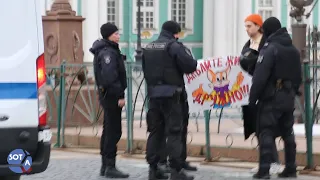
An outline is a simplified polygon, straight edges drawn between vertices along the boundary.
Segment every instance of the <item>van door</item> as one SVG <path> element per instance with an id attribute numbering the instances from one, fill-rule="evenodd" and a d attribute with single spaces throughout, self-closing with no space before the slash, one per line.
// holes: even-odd
<path id="1" fill-rule="evenodd" d="M 26 150 L 33 156 L 37 148 L 38 138 L 38 126 L 39 122 L 38 107 L 38 95 L 37 80 L 36 61 L 39 56 L 38 47 L 38 42 L 36 9 L 35 0 L 11 0 L 7 1 L 3 1 L 0 7 L 0 68 L 0 141 L 3 145 L 0 146 L 0 164 L 6 164 L 8 154 L 14 149 L 19 148 Z"/>

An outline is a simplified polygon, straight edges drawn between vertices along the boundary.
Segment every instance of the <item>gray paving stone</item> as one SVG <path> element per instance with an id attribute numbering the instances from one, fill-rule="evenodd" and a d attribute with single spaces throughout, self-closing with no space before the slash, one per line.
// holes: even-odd
<path id="1" fill-rule="evenodd" d="M 100 157 L 97 155 L 88 154 L 84 153 L 73 153 L 55 152 L 52 156 L 48 169 L 44 172 L 40 174 L 24 176 L 20 179 L 25 180 L 65 180 L 69 179 L 76 180 L 104 180 L 108 178 L 100 177 L 98 174 L 100 166 Z M 194 164 L 199 167 L 199 172 L 189 173 L 195 175 L 195 180 L 234 180 L 238 179 L 243 180 L 247 180 L 252 179 L 252 174 L 247 170 L 241 169 L 227 168 L 208 166 L 201 166 L 198 164 Z M 147 180 L 148 174 L 148 166 L 144 160 L 140 160 L 128 159 L 120 158 L 117 163 L 117 167 L 121 170 L 129 173 L 130 175 L 129 180 Z M 304 180 L 311 180 L 320 179 L 320 178 L 308 176 L 299 176 L 298 180 L 299 179 Z M 271 179 L 277 179 L 275 176 Z"/>

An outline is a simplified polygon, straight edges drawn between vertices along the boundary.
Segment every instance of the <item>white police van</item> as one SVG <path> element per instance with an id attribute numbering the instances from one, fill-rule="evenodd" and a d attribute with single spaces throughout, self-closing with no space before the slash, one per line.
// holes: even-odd
<path id="1" fill-rule="evenodd" d="M 44 48 L 43 32 L 40 0 L 7 0 L 1 2 L 0 9 L 0 101 L 0 179 L 19 179 L 21 174 L 31 174 L 43 172 L 47 169 L 50 157 L 51 143 L 50 145 L 51 135 L 50 128 L 47 126 L 46 117 L 47 112 L 45 91 L 46 79 L 45 71 Z M 16 160 L 19 155 L 11 154 L 12 150 L 20 149 L 30 154 L 28 158 L 32 158 L 31 167 L 26 168 L 21 165 L 15 164 L 12 158 Z M 22 172 L 16 170 L 12 170 L 11 166 L 19 166 Z"/>

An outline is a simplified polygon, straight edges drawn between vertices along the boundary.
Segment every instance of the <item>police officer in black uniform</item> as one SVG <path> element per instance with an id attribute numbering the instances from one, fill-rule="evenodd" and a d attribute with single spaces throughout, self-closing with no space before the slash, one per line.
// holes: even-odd
<path id="1" fill-rule="evenodd" d="M 184 170 L 191 171 L 197 171 L 197 167 L 190 165 L 190 163 L 186 161 L 187 157 L 187 137 L 188 133 L 189 115 L 189 107 L 187 93 L 185 89 L 183 92 L 183 95 L 181 99 L 181 102 L 183 110 L 182 109 L 183 115 L 183 121 L 182 138 L 181 136 L 182 142 L 182 150 L 181 155 L 182 167 Z M 170 172 L 170 168 L 167 160 L 168 158 L 167 157 L 168 153 L 166 147 L 166 138 L 164 138 L 161 147 L 163 148 L 162 149 L 160 153 L 160 159 L 158 167 L 163 171 L 166 172 Z"/>
<path id="2" fill-rule="evenodd" d="M 147 115 L 147 119 L 148 131 L 150 132 L 147 143 L 147 154 L 146 159 L 150 166 L 149 175 L 149 180 L 158 179 L 166 179 L 165 175 L 157 167 L 160 157 L 159 149 L 161 149 L 161 145 L 163 142 L 163 138 L 167 137 L 167 147 L 171 171 L 171 179 L 176 180 L 191 180 L 195 178 L 187 175 L 182 169 L 182 162 L 181 158 L 182 146 L 182 138 L 181 138 L 183 118 L 183 105 L 181 102 L 185 86 L 183 76 L 184 73 L 191 73 L 195 71 L 197 66 L 197 62 L 192 56 L 191 51 L 177 41 L 178 35 L 181 30 L 181 28 L 179 24 L 173 21 L 168 21 L 163 24 L 159 38 L 146 46 L 143 52 L 143 62 L 142 62 L 144 74 L 148 88 L 149 108 Z"/>
<path id="3" fill-rule="evenodd" d="M 259 55 L 259 51 L 261 50 L 265 43 L 266 38 L 263 34 L 262 24 L 263 24 L 261 15 L 256 14 L 252 14 L 247 17 L 245 21 L 246 31 L 250 38 L 245 44 L 242 50 L 240 58 L 240 64 L 243 70 L 247 72 L 248 74 L 252 76 L 255 69 L 255 66 Z M 245 141 L 250 137 L 250 135 L 256 132 L 256 126 L 257 106 L 253 106 L 249 107 L 248 105 L 242 105 L 242 115 L 244 131 Z M 276 146 L 273 146 L 273 163 L 271 164 L 270 173 L 279 173 L 282 168 L 280 164 L 278 153 Z M 251 171 L 258 171 L 258 167 L 254 167 Z"/>
<path id="4" fill-rule="evenodd" d="M 282 177 L 296 177 L 296 148 L 295 137 L 293 131 L 294 118 L 293 114 L 294 108 L 294 99 L 296 94 L 298 94 L 299 87 L 302 82 L 300 56 L 299 52 L 293 45 L 290 36 L 285 28 L 281 28 L 281 23 L 277 18 L 271 17 L 266 20 L 263 25 L 264 34 L 267 38 L 264 46 L 260 51 L 253 77 L 253 82 L 250 90 L 249 103 L 250 106 L 258 103 L 258 116 L 256 132 L 259 138 L 259 147 L 260 155 L 259 170 L 253 177 L 257 179 L 269 179 L 270 177 L 269 173 L 270 165 L 272 162 L 272 146 L 273 148 L 276 136 L 281 136 L 284 142 L 285 150 L 285 170 L 277 176 Z"/>
<path id="5" fill-rule="evenodd" d="M 99 95 L 99 101 L 104 110 L 104 115 L 103 130 L 101 138 L 101 146 L 102 164 L 100 174 L 102 176 L 113 178 L 127 178 L 130 176 L 120 171 L 115 167 L 117 151 L 117 144 L 120 139 L 122 134 L 121 119 L 121 114 L 123 106 L 125 105 L 124 92 L 127 87 L 125 66 L 124 65 L 125 56 L 121 54 L 118 43 L 120 38 L 117 27 L 109 22 L 101 26 L 100 31 L 103 39 L 95 41 L 89 51 L 94 54 L 94 73 Z"/>

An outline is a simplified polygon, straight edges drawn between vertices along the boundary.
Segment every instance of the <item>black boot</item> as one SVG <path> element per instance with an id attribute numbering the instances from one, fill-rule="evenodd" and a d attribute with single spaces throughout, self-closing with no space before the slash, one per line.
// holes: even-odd
<path id="1" fill-rule="evenodd" d="M 102 159 L 102 163 L 100 171 L 100 176 L 104 176 L 105 174 L 106 164 L 106 160 L 103 156 Z"/>
<path id="2" fill-rule="evenodd" d="M 252 178 L 257 179 L 270 179 L 270 174 L 262 174 L 258 172 L 252 176 L 254 177 Z"/>
<path id="3" fill-rule="evenodd" d="M 279 178 L 295 178 L 297 177 L 297 173 L 296 169 L 292 168 L 285 168 L 283 172 L 279 174 L 278 175 Z"/>
<path id="4" fill-rule="evenodd" d="M 175 170 L 171 170 L 171 173 L 170 180 L 194 180 L 194 177 L 192 176 L 187 175 L 183 170 L 180 170 L 179 172 Z"/>
<path id="5" fill-rule="evenodd" d="M 268 168 L 264 169 L 259 168 L 261 169 L 257 170 L 259 171 L 253 175 L 253 179 L 270 179 L 270 175 L 269 170 Z"/>
<path id="6" fill-rule="evenodd" d="M 156 168 L 151 168 L 150 167 L 149 172 L 148 180 L 157 180 L 168 179 L 169 177 L 167 175 L 166 176 L 164 172 Z"/>
<path id="7" fill-rule="evenodd" d="M 118 170 L 115 166 L 115 159 L 107 159 L 106 162 L 105 176 L 105 177 L 110 178 L 128 178 L 129 176 L 129 174 L 124 173 Z"/>
<path id="8" fill-rule="evenodd" d="M 124 173 L 120 171 L 115 167 L 107 167 L 105 171 L 105 177 L 110 178 L 128 178 L 129 176 L 129 174 Z"/>
<path id="9" fill-rule="evenodd" d="M 189 162 L 185 162 L 182 164 L 182 168 L 188 171 L 197 171 L 197 167 L 193 166 L 190 165 Z"/>

